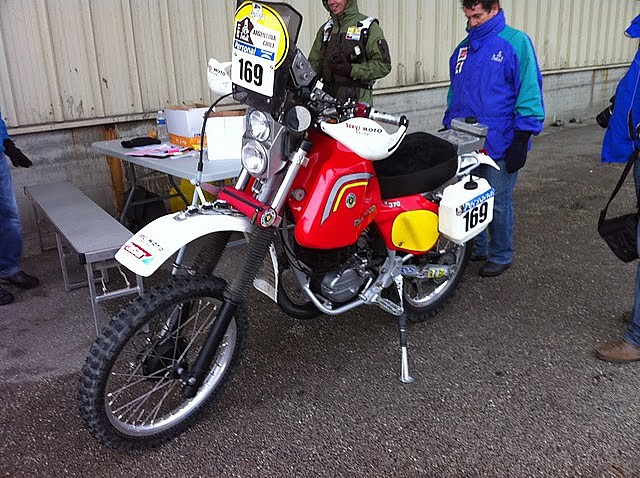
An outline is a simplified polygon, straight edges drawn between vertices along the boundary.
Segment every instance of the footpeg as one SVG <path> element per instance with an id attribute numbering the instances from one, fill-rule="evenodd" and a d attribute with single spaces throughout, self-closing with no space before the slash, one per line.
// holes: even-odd
<path id="1" fill-rule="evenodd" d="M 378 297 L 375 302 L 382 310 L 395 316 L 399 316 L 403 314 L 403 308 L 389 299 Z"/>

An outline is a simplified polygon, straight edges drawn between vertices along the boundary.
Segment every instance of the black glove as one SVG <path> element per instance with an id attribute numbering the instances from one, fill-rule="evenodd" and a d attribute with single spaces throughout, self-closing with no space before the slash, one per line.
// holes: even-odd
<path id="1" fill-rule="evenodd" d="M 350 77 L 352 66 L 347 59 L 343 52 L 338 54 L 334 55 L 328 63 L 327 67 L 335 76 Z"/>
<path id="2" fill-rule="evenodd" d="M 508 148 L 505 154 L 506 168 L 509 173 L 514 173 L 524 166 L 527 158 L 529 139 L 532 133 L 528 131 L 524 131 L 516 130 L 511 144 Z"/>
<path id="3" fill-rule="evenodd" d="M 21 150 L 16 147 L 14 143 L 11 139 L 7 138 L 8 139 L 4 139 L 3 144 L 5 150 L 5 154 L 9 157 L 12 163 L 16 167 L 23 167 L 27 168 L 31 166 L 32 162 L 24 155 Z"/>

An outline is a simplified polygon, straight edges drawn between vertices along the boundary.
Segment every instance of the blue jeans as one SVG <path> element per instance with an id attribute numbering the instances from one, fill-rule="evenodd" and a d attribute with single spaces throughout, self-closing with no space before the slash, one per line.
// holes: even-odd
<path id="1" fill-rule="evenodd" d="M 638 266 L 636 274 L 636 280 L 634 298 L 634 304 L 627 330 L 623 338 L 628 342 L 640 348 L 640 261 L 638 261 Z M 640 159 L 637 159 L 634 165 L 634 178 L 637 197 L 640 201 Z M 638 237 L 640 237 L 640 225 L 639 223 L 638 232 Z M 640 254 L 640 247 L 638 253 Z"/>
<path id="2" fill-rule="evenodd" d="M 508 264 L 512 262 L 513 256 L 513 241 L 514 219 L 513 194 L 518 172 L 510 174 L 506 170 L 506 164 L 505 160 L 495 161 L 501 169 L 498 171 L 491 167 L 484 165 L 473 171 L 477 175 L 486 179 L 495 190 L 493 218 L 488 227 L 488 235 L 486 230 L 475 238 L 474 247 L 474 253 L 481 256 L 488 256 L 489 261 L 499 264 Z"/>
<path id="3" fill-rule="evenodd" d="M 11 173 L 9 163 L 4 154 L 0 152 L 0 278 L 7 278 L 15 274 L 20 271 L 20 261 L 22 253 L 22 231 L 18 211 L 16 199 L 14 192 Z"/>

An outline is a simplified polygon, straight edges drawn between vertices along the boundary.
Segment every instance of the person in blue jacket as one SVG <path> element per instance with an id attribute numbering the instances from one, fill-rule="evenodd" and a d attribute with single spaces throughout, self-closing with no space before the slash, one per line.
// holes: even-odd
<path id="1" fill-rule="evenodd" d="M 467 36 L 455 49 L 450 59 L 450 86 L 447 99 L 448 106 L 442 124 L 448 129 L 453 118 L 476 117 L 479 122 L 489 126 L 485 146 L 488 153 L 500 167 L 499 171 L 487 166 L 478 169 L 479 175 L 486 178 L 495 190 L 493 221 L 485 231 L 476 238 L 472 257 L 473 261 L 485 261 L 479 269 L 480 276 L 487 277 L 500 275 L 509 268 L 513 259 L 513 237 L 514 221 L 513 192 L 518 170 L 524 166 L 530 146 L 530 137 L 541 132 L 545 115 L 542 88 L 542 78 L 532 41 L 525 33 L 507 25 L 499 0 L 461 0 L 462 8 L 467 20 Z"/>
<path id="2" fill-rule="evenodd" d="M 21 226 L 16 199 L 14 192 L 10 168 L 5 156 L 6 155 L 16 167 L 29 167 L 32 163 L 15 145 L 8 135 L 6 125 L 0 113 L 0 283 L 13 285 L 26 290 L 35 287 L 40 283 L 37 278 L 27 274 L 20 269 L 20 261 L 23 247 Z M 0 286 L 0 305 L 5 305 L 13 302 L 14 298 L 13 294 Z"/>
<path id="3" fill-rule="evenodd" d="M 621 163 L 637 156 L 640 146 L 639 130 L 640 124 L 640 92 L 636 91 L 640 80 L 640 50 L 638 50 L 627 72 L 618 84 L 613 101 L 613 109 L 607 109 L 598 116 L 598 123 L 602 126 L 607 128 L 603 142 L 601 157 L 603 162 L 612 162 Z M 596 349 L 596 356 L 602 360 L 621 363 L 640 361 L 640 263 L 639 261 L 636 277 L 634 304 L 625 334 L 623 338 L 611 343 L 602 345 Z M 640 37 L 640 15 L 638 15 L 625 32 L 626 36 L 636 39 Z M 636 159 L 634 166 L 634 177 L 637 198 L 640 202 L 640 160 Z"/>

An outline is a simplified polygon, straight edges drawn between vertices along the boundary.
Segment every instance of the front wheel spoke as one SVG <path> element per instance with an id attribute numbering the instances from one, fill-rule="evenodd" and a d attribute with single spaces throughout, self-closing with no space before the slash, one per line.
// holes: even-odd
<path id="1" fill-rule="evenodd" d="M 212 312 L 208 314 L 210 318 L 211 313 L 215 313 L 217 309 L 211 302 L 207 302 L 203 307 L 201 299 L 198 303 L 197 310 L 191 313 L 190 317 L 185 323 L 181 325 L 181 329 L 185 330 L 189 324 L 193 324 L 192 330 L 191 337 L 197 337 L 201 333 L 203 329 L 206 325 L 206 323 L 198 325 L 199 319 L 202 314 L 209 308 L 213 308 Z M 190 344 L 193 342 L 190 340 Z"/>
<path id="2" fill-rule="evenodd" d="M 108 394 L 111 400 L 110 404 L 114 402 L 120 397 L 120 395 L 124 392 L 134 386 L 147 381 L 151 378 L 168 378 L 170 369 L 170 367 L 166 367 L 157 371 L 150 375 L 140 376 L 140 379 L 134 382 L 128 382 L 124 385 L 120 387 L 116 390 Z M 113 377 L 121 375 L 125 376 L 126 374 L 111 373 Z M 166 373 L 161 377 L 156 377 L 164 371 Z"/>
<path id="3" fill-rule="evenodd" d="M 170 386 L 172 382 L 161 382 L 160 384 L 156 384 L 151 390 L 133 399 L 117 408 L 112 410 L 112 413 L 120 418 L 124 418 L 125 416 L 131 416 L 138 412 L 141 408 L 152 395 L 166 387 Z M 125 417 L 124 421 L 127 422 L 128 420 Z"/>
<path id="4" fill-rule="evenodd" d="M 136 376 L 140 370 L 144 363 L 149 357 L 153 357 L 152 353 L 155 353 L 156 348 L 159 344 L 163 337 L 158 337 L 154 343 L 148 344 L 143 347 L 136 347 L 134 341 L 135 343 L 135 338 L 132 338 L 130 344 L 134 351 L 140 350 L 144 350 L 144 352 L 137 352 L 134 354 L 137 358 L 135 368 L 131 372 L 131 376 Z"/>
<path id="5" fill-rule="evenodd" d="M 120 396 L 124 392 L 134 386 L 147 381 L 148 376 L 140 376 L 140 379 L 134 382 L 126 381 L 125 385 L 121 386 L 114 391 L 108 392 L 108 396 L 110 400 L 110 404 L 116 401 Z M 128 374 L 120 374 L 112 372 L 111 377 L 123 376 L 128 376 Z"/>
<path id="6" fill-rule="evenodd" d="M 184 351 L 178 359 L 178 362 L 182 361 L 191 347 L 195 342 L 195 341 L 205 328 L 209 327 L 213 322 L 212 316 L 217 312 L 215 309 L 210 312 L 208 316 L 202 323 L 198 329 L 194 332 L 187 345 Z"/>
<path id="7" fill-rule="evenodd" d="M 136 368 L 130 373 L 112 372 L 112 377 L 126 377 L 126 383 L 109 394 L 112 404 L 126 391 L 150 379 L 161 377 L 167 379 L 174 366 L 170 365 L 162 368 L 150 374 L 143 375 L 140 371 L 145 361 L 150 358 L 154 358 L 155 350 L 162 340 L 171 340 L 172 336 L 175 342 L 172 357 L 158 357 L 162 359 L 171 359 L 172 363 L 178 363 L 184 359 L 197 338 L 213 322 L 216 311 L 215 306 L 212 311 L 210 301 L 203 307 L 200 300 L 197 310 L 169 336 L 159 337 L 154 343 L 145 346 L 146 350 L 136 361 Z M 175 381 L 165 382 L 160 388 L 157 383 L 150 391 L 119 407 L 112 413 L 130 416 L 136 412 L 150 396 L 168 384 L 176 384 Z M 197 325 L 198 319 L 206 311 L 210 311 L 197 329 L 194 329 L 193 334 L 180 356 L 176 359 L 178 338 L 187 325 L 192 323 Z M 157 414 L 162 403 L 173 388 L 172 385 L 160 402 L 155 413 Z M 143 347 L 133 347 L 137 350 Z M 136 407 L 132 411 L 130 407 Z"/>
<path id="8" fill-rule="evenodd" d="M 201 306 L 202 300 L 198 300 L 198 306 L 199 310 L 194 313 L 190 311 L 189 317 L 183 323 L 182 320 L 179 326 L 174 333 L 175 334 L 179 335 L 181 331 L 184 331 L 190 325 L 195 321 L 197 325 L 197 315 L 201 309 Z M 207 302 L 207 307 L 212 304 L 209 302 Z"/>
<path id="9" fill-rule="evenodd" d="M 135 382 L 131 382 L 127 383 L 127 387 L 123 387 L 122 389 L 125 389 L 129 387 L 137 384 L 150 378 L 156 378 L 159 372 L 168 371 L 171 367 L 167 366 L 157 371 L 152 374 L 140 374 L 130 373 L 112 372 L 111 375 L 113 377 L 130 377 L 139 379 Z"/>
<path id="10" fill-rule="evenodd" d="M 173 391 L 177 383 L 176 381 L 172 381 L 170 386 L 168 390 L 165 391 L 162 397 L 154 407 L 149 412 L 150 416 L 147 422 L 148 424 L 152 424 L 155 422 L 164 402 L 172 391 Z"/>

